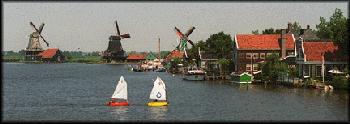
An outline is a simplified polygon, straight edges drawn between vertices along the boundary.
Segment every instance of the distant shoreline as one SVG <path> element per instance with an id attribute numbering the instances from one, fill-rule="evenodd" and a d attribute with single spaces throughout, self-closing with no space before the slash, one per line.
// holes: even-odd
<path id="1" fill-rule="evenodd" d="M 136 64 L 134 63 L 125 62 L 121 63 L 120 62 L 118 63 L 111 63 L 95 62 L 65 62 L 61 63 L 55 62 L 48 62 L 32 61 L 1 61 L 4 63 L 22 63 L 27 64 L 25 63 L 30 64 L 60 64 L 71 63 L 75 63 L 90 64 Z"/>

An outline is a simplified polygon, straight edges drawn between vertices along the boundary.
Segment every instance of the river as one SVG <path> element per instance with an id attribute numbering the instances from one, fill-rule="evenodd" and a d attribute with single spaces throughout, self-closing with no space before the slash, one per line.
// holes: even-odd
<path id="1" fill-rule="evenodd" d="M 127 65 L 66 63 L 62 64 L 34 64 L 12 63 L 2 63 L 3 69 L 2 78 L 2 111 L 3 121 L 102 121 L 106 122 L 123 121 L 225 121 L 233 122 L 240 121 L 348 121 L 348 92 L 342 91 L 325 92 L 325 90 L 296 88 L 290 88 L 282 86 L 258 85 L 251 84 L 247 86 L 223 81 L 186 81 L 181 78 L 181 75 L 174 75 L 164 72 L 135 72 L 129 71 Z M 149 100 L 149 94 L 153 85 L 153 81 L 158 76 L 166 83 L 169 106 L 161 107 L 150 107 L 146 105 Z M 128 99 L 130 106 L 122 107 L 112 107 L 104 105 L 110 98 L 121 75 L 123 75 L 128 84 Z"/>

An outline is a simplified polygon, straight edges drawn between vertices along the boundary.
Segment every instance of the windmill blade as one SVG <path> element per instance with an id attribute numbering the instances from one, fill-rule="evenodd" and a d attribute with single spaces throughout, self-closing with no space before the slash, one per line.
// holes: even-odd
<path id="1" fill-rule="evenodd" d="M 190 40 L 188 40 L 189 43 L 193 46 L 194 46 L 193 42 Z"/>
<path id="2" fill-rule="evenodd" d="M 176 27 L 175 28 L 176 36 L 177 34 L 180 38 L 180 39 L 184 36 L 182 32 Z"/>
<path id="3" fill-rule="evenodd" d="M 130 34 L 123 34 L 119 36 L 122 38 L 130 38 Z"/>
<path id="4" fill-rule="evenodd" d="M 192 33 L 195 28 L 196 27 L 191 27 L 187 32 L 185 35 L 187 37 Z"/>
<path id="5" fill-rule="evenodd" d="M 43 39 L 43 41 L 46 43 L 47 47 L 49 47 L 49 43 L 45 40 L 41 34 L 38 35 Z"/>
<path id="6" fill-rule="evenodd" d="M 30 24 L 34 29 L 35 30 L 38 32 L 38 31 L 35 26 L 31 21 Z"/>
<path id="7" fill-rule="evenodd" d="M 117 35 L 118 36 L 120 36 L 120 32 L 119 27 L 116 19 L 115 24 L 116 22 Z"/>
<path id="8" fill-rule="evenodd" d="M 49 47 L 49 44 L 43 37 L 40 33 L 39 31 L 31 21 L 30 24 L 33 28 L 34 28 L 36 32 L 38 32 L 40 37 L 42 38 L 45 43 L 46 43 L 47 47 Z M 43 25 L 42 24 L 42 26 L 43 26 Z M 40 25 L 40 27 L 41 27 L 41 26 Z"/>
<path id="9" fill-rule="evenodd" d="M 43 22 L 41 26 L 40 24 L 39 30 L 39 34 L 41 34 L 42 31 L 45 24 Z"/>

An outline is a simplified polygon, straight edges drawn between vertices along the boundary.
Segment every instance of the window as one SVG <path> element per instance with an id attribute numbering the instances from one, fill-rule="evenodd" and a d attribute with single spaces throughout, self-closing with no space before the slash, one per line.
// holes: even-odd
<path id="1" fill-rule="evenodd" d="M 309 65 L 303 65 L 303 70 L 304 76 L 310 76 L 310 70 Z"/>
<path id="2" fill-rule="evenodd" d="M 246 59 L 251 59 L 252 55 L 252 53 L 246 53 Z"/>
<path id="3" fill-rule="evenodd" d="M 248 72 L 252 71 L 251 68 L 251 64 L 246 64 L 246 71 L 250 71 Z"/>
<path id="4" fill-rule="evenodd" d="M 253 71 L 258 71 L 258 64 L 253 64 Z"/>
<path id="5" fill-rule="evenodd" d="M 244 53 L 240 53 L 238 54 L 240 59 L 244 59 Z"/>
<path id="6" fill-rule="evenodd" d="M 260 59 L 265 59 L 265 53 L 260 53 Z"/>
<path id="7" fill-rule="evenodd" d="M 253 53 L 253 59 L 258 59 L 259 57 L 259 53 Z"/>
<path id="8" fill-rule="evenodd" d="M 272 53 L 266 53 L 266 56 L 268 56 L 272 55 Z"/>
<path id="9" fill-rule="evenodd" d="M 320 66 L 316 66 L 316 75 L 317 77 L 321 77 L 322 76 L 321 74 L 322 70 L 321 72 L 322 67 Z"/>

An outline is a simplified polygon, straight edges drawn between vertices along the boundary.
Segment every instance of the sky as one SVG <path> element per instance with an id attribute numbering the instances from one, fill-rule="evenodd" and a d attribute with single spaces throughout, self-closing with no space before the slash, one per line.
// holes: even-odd
<path id="1" fill-rule="evenodd" d="M 45 23 L 42 35 L 49 43 L 51 48 L 58 48 L 64 51 L 75 51 L 77 50 L 86 52 L 106 50 L 108 46 L 109 36 L 116 34 L 115 21 L 117 19 L 121 33 L 129 33 L 131 38 L 121 40 L 124 51 L 157 51 L 158 37 L 160 38 L 160 47 L 162 51 L 169 51 L 174 49 L 178 43 L 178 38 L 175 33 L 174 28 L 175 26 L 185 33 L 192 25 L 196 28 L 188 38 L 195 42 L 208 39 L 211 35 L 222 31 L 233 38 L 235 34 L 248 34 L 257 29 L 261 31 L 268 28 L 278 29 L 287 27 L 287 22 L 298 22 L 304 29 L 309 24 L 311 29 L 316 29 L 316 25 L 320 23 L 320 17 L 324 17 L 328 20 L 330 16 L 334 13 L 336 8 L 340 8 L 344 16 L 348 17 L 348 4 L 346 1 L 342 2 L 273 2 L 173 2 L 81 2 L 43 2 L 37 1 L 29 2 L 2 2 L 2 34 L 3 32 L 2 47 L 3 51 L 18 51 L 23 49 L 28 46 L 29 35 L 35 30 L 28 24 L 31 20 L 38 28 L 41 23 Z M 45 43 L 41 41 L 42 48 L 47 49 Z"/>

